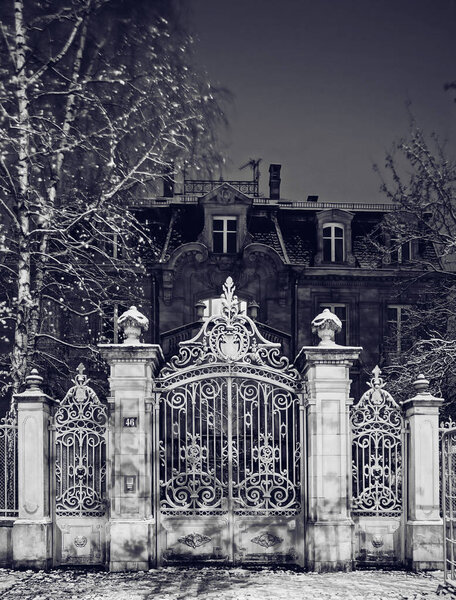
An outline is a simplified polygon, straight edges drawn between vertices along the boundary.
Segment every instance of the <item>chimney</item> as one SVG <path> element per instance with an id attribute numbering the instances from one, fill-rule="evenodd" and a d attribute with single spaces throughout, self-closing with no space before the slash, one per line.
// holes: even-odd
<path id="1" fill-rule="evenodd" d="M 172 198 L 174 195 L 174 163 L 166 167 L 165 175 L 163 177 L 163 196 L 166 198 Z"/>
<path id="2" fill-rule="evenodd" d="M 270 199 L 280 199 L 280 184 L 281 180 L 280 176 L 281 164 L 270 164 L 269 171 L 270 176 L 269 177 Z"/>

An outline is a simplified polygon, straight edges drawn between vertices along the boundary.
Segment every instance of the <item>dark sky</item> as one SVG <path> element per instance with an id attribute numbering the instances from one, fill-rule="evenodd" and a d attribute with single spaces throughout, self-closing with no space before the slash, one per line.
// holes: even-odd
<path id="1" fill-rule="evenodd" d="M 419 125 L 448 139 L 453 150 L 456 136 L 456 93 L 444 92 L 444 82 L 456 80 L 456 0 L 191 0 L 193 30 L 196 36 L 197 61 L 206 69 L 212 81 L 226 87 L 235 94 L 234 106 L 229 115 L 231 127 L 227 139 L 228 164 L 224 174 L 225 178 L 251 178 L 251 170 L 238 171 L 239 167 L 250 158 L 261 158 L 261 189 L 268 194 L 268 167 L 271 162 L 282 163 L 282 197 L 303 200 L 310 194 L 318 194 L 321 201 L 381 201 L 378 176 L 372 170 L 373 162 L 383 164 L 385 153 L 408 129 L 407 100 Z"/>

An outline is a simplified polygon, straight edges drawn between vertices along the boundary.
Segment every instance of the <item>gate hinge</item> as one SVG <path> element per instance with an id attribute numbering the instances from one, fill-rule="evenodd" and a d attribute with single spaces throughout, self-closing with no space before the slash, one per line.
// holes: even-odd
<path id="1" fill-rule="evenodd" d="M 55 425 L 54 417 L 50 416 L 48 420 L 48 431 L 55 431 L 56 428 Z"/>

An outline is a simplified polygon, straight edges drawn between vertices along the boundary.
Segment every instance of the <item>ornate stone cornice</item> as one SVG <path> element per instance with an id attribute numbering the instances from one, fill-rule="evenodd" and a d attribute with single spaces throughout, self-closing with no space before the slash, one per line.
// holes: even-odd
<path id="1" fill-rule="evenodd" d="M 302 347 L 297 356 L 294 363 L 298 370 L 302 371 L 307 367 L 318 364 L 335 365 L 342 365 L 351 366 L 355 360 L 359 359 L 359 355 L 363 348 L 361 347 L 342 346 L 334 345 L 336 346 L 324 347 L 306 346 Z"/>
<path id="2" fill-rule="evenodd" d="M 134 346 L 129 346 L 122 344 L 99 344 L 100 353 L 103 359 L 110 365 L 114 363 L 150 362 L 151 362 L 155 373 L 164 361 L 164 356 L 160 345 L 156 344 L 142 344 Z"/>

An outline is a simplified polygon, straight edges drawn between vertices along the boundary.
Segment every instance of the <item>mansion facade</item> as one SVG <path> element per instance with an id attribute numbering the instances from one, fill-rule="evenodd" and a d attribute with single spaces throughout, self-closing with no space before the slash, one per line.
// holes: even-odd
<path id="1" fill-rule="evenodd" d="M 229 275 L 234 279 L 241 306 L 257 323 L 262 334 L 271 341 L 281 343 L 284 354 L 293 360 L 300 347 L 316 342 L 309 325 L 315 315 L 327 307 L 340 318 L 344 327 L 335 341 L 343 345 L 364 347 L 361 357 L 352 370 L 353 396 L 360 397 L 366 376 L 376 364 L 384 364 L 392 354 L 402 352 L 404 340 L 401 332 L 405 309 L 416 302 L 419 291 L 409 287 L 405 294 L 401 282 L 407 281 L 420 256 L 432 261 L 438 261 L 433 249 L 409 242 L 382 256 L 367 239 L 386 213 L 395 209 L 393 204 L 328 203 L 319 201 L 318 196 L 309 196 L 306 201 L 289 201 L 280 197 L 280 165 L 270 165 L 269 197 L 260 197 L 256 181 L 211 181 L 185 180 L 182 193 L 174 193 L 172 186 L 165 184 L 164 196 L 137 200 L 135 207 L 142 221 L 148 224 L 155 241 L 157 260 L 150 263 L 150 278 L 146 283 L 146 298 L 142 309 L 152 322 L 147 341 L 161 344 L 166 360 L 178 351 L 178 342 L 191 338 L 200 327 L 201 321 L 218 310 L 217 303 L 224 282 Z"/>

